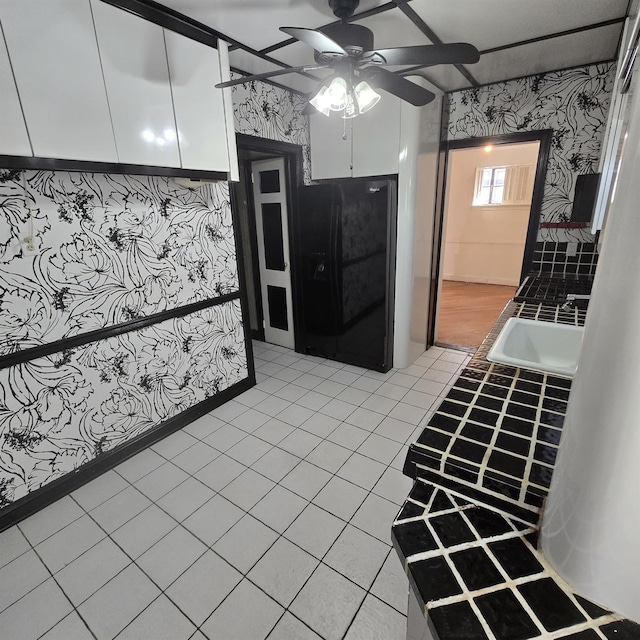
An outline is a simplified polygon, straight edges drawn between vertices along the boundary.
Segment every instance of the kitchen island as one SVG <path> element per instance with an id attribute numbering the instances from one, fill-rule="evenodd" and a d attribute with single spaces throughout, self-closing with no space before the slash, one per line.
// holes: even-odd
<path id="1" fill-rule="evenodd" d="M 392 528 L 392 539 L 410 581 L 408 640 L 447 640 L 470 639 L 525 640 L 538 637 L 589 640 L 640 638 L 640 626 L 581 597 L 555 573 L 538 548 L 538 529 L 545 498 L 551 480 L 569 396 L 571 379 L 489 362 L 485 357 L 507 319 L 514 316 L 583 326 L 587 311 L 532 301 L 511 301 L 414 444 L 410 446 L 403 472 L 416 481 Z"/>

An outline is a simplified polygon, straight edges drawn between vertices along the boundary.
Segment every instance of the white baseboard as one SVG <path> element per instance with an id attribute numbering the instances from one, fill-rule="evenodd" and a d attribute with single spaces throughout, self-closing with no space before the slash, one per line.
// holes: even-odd
<path id="1" fill-rule="evenodd" d="M 445 273 L 443 276 L 443 280 L 485 284 L 491 284 L 507 286 L 519 286 L 519 280 L 496 278 L 489 279 L 475 276 L 460 276 Z"/>

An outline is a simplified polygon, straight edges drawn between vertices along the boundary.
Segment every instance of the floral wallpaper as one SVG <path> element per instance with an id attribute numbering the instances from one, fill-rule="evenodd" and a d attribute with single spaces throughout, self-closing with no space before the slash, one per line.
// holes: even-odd
<path id="1" fill-rule="evenodd" d="M 180 187 L 171 178 L 141 177 L 104 174 L 39 171 L 9 171 L 0 169 L 0 355 L 145 316 L 235 291 L 239 289 L 228 187 L 227 183 L 208 184 L 195 190 Z M 23 238 L 33 234 L 34 245 L 31 251 Z"/>
<path id="2" fill-rule="evenodd" d="M 181 187 L 170 178 L 42 171 L 0 171 L 0 356 L 39 345 L 239 291 L 228 184 L 223 182 L 204 185 L 195 190 Z M 247 377 L 247 361 L 239 300 L 234 301 L 141 329 L 0 370 L 0 506 L 4 506 L 132 438 Z"/>
<path id="3" fill-rule="evenodd" d="M 0 370 L 0 389 L 2 396 L 0 407 L 0 508 L 38 488 L 76 469 L 100 454 L 135 437 L 165 420 L 229 387 L 247 376 L 245 345 L 239 300 L 230 302 L 118 336 Z"/>
<path id="4" fill-rule="evenodd" d="M 236 132 L 289 143 L 301 145 L 303 149 L 303 168 L 305 184 L 311 184 L 310 161 L 310 145 L 308 117 L 302 114 L 307 101 L 297 94 L 261 81 L 233 86 L 234 123 Z M 234 73 L 231 77 L 236 78 L 241 76 Z"/>
<path id="5" fill-rule="evenodd" d="M 568 220 L 571 213 L 575 183 L 578 175 L 597 171 L 615 75 L 615 63 L 606 63 L 553 72 L 451 93 L 449 104 L 447 138 L 451 140 L 553 128 L 553 138 L 544 191 L 540 222 L 562 222 Z M 584 230 L 539 229 L 538 240 L 592 242 L 592 236 Z"/>

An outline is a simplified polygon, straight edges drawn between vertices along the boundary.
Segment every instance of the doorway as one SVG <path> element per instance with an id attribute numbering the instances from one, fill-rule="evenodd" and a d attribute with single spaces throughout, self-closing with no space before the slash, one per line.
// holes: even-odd
<path id="1" fill-rule="evenodd" d="M 302 149 L 298 145 L 238 134 L 237 139 L 240 176 L 239 182 L 230 184 L 230 195 L 239 237 L 239 248 L 238 264 L 247 294 L 247 314 L 253 339 L 294 349 L 299 341 L 299 320 L 296 313 L 297 282 L 294 256 L 296 251 L 294 211 L 298 203 L 298 188 L 302 181 Z"/>
<path id="2" fill-rule="evenodd" d="M 434 239 L 434 258 L 437 262 L 437 297 L 431 309 L 430 321 L 433 328 L 433 343 L 473 351 L 479 346 L 508 301 L 513 298 L 520 283 L 529 272 L 538 228 L 544 181 L 552 132 L 541 131 L 449 143 L 440 186 L 442 190 L 440 227 Z"/>

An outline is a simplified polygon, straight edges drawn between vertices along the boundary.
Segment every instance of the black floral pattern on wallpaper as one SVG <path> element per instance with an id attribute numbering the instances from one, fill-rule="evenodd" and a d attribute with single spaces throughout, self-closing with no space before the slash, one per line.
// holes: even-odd
<path id="1" fill-rule="evenodd" d="M 310 154 L 308 117 L 301 114 L 307 101 L 297 94 L 260 81 L 233 86 L 234 123 L 236 132 L 259 137 L 301 145 L 303 149 L 303 167 L 305 184 L 310 184 Z M 241 76 L 232 74 L 233 79 Z"/>
<path id="2" fill-rule="evenodd" d="M 168 178 L 40 171 L 21 173 L 0 170 L 0 209 L 3 229 L 0 238 L 0 355 L 156 313 L 239 290 L 228 188 L 226 183 L 209 184 L 194 190 L 184 189 Z M 35 251 L 29 251 L 23 239 L 29 232 L 31 224 L 35 238 Z"/>
<path id="3" fill-rule="evenodd" d="M 0 439 L 0 506 L 4 506 L 151 428 L 159 423 L 216 394 L 247 376 L 246 355 L 239 301 L 233 301 L 135 331 L 0 370 Z"/>
<path id="4" fill-rule="evenodd" d="M 538 75 L 456 92 L 450 94 L 447 136 L 451 140 L 553 128 L 552 148 L 547 171 L 541 215 L 541 222 L 564 222 L 570 218 L 577 175 L 597 171 L 615 76 L 615 63 L 606 63 Z M 583 230 L 539 229 L 538 240 L 593 242 L 592 235 Z"/>
<path id="5" fill-rule="evenodd" d="M 228 184 L 209 184 L 193 190 L 180 187 L 168 178 L 40 171 L 0 171 L 0 355 L 6 354 L 162 311 L 239 291 Z M 170 321 L 0 370 L 0 506 L 4 506 L 164 421 L 248 376 L 240 309 L 237 300 Z M 29 249 L 25 236 L 34 236 L 34 247 Z"/>

